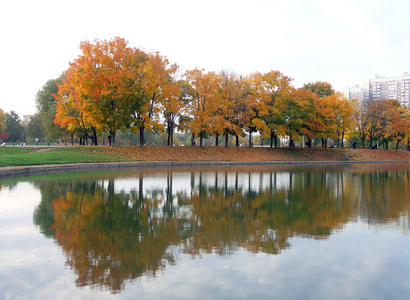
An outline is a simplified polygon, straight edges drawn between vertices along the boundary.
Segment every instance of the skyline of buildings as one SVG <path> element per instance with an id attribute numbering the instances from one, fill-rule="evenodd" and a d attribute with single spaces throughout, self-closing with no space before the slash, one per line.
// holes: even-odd
<path id="1" fill-rule="evenodd" d="M 377 75 L 372 79 L 364 79 L 361 86 L 357 85 L 348 88 L 343 92 L 345 96 L 349 99 L 355 98 L 359 99 L 362 104 L 368 102 L 372 101 L 394 99 L 398 100 L 401 105 L 406 107 L 410 109 L 410 73 L 404 72 L 402 76 L 386 77 Z"/>

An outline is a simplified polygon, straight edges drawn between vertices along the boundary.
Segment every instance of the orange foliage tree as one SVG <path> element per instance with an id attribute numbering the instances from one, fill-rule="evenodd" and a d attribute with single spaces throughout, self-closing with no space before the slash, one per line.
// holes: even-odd
<path id="1" fill-rule="evenodd" d="M 309 113 L 312 113 L 312 102 L 314 103 L 312 98 L 316 97 L 311 91 L 302 89 L 295 89 L 294 88 L 290 91 L 289 97 L 284 98 L 283 105 L 284 103 L 282 112 L 286 121 L 285 128 L 285 135 L 289 137 L 289 147 L 291 148 L 295 147 L 295 140 L 298 140 L 302 135 L 306 135 L 313 138 L 314 134 L 313 130 L 308 126 Z"/>
<path id="2" fill-rule="evenodd" d="M 98 144 L 96 136 L 96 127 L 97 125 L 92 115 L 87 110 L 86 103 L 79 92 L 74 86 L 79 83 L 76 76 L 73 72 L 74 70 L 70 68 L 66 72 L 62 79 L 62 83 L 58 87 L 58 93 L 53 95 L 57 101 L 57 108 L 54 123 L 62 127 L 66 127 L 71 133 L 72 142 L 73 144 L 73 135 L 76 130 L 80 130 L 84 137 L 84 141 L 89 137 L 88 132 L 89 128 L 93 130 L 93 140 L 95 145 Z"/>
<path id="3" fill-rule="evenodd" d="M 275 147 L 277 147 L 277 137 L 285 134 L 285 128 L 286 120 L 283 113 L 281 113 L 284 107 L 284 101 L 289 95 L 291 86 L 290 84 L 292 80 L 291 78 L 284 75 L 278 71 L 272 71 L 265 74 L 261 74 L 261 78 L 259 91 L 262 98 L 262 102 L 266 107 L 267 113 L 262 116 L 263 125 L 261 126 L 262 130 L 262 134 L 270 136 L 270 147 L 273 147 L 273 140 L 275 140 Z"/>
<path id="4" fill-rule="evenodd" d="M 169 132 L 174 129 L 173 116 L 178 113 L 182 106 L 180 99 L 180 91 L 174 77 L 179 67 L 175 64 L 171 65 L 167 59 L 156 52 L 151 54 L 147 55 L 146 59 L 142 65 L 140 84 L 139 100 L 134 103 L 133 115 L 134 121 L 133 132 L 140 132 L 140 145 L 143 146 L 145 142 L 144 135 L 145 129 L 163 131 L 164 129 L 160 114 L 162 110 L 166 116 L 167 127 Z"/>
<path id="5" fill-rule="evenodd" d="M 141 91 L 139 78 L 141 73 L 141 61 L 143 61 L 146 55 L 140 50 L 129 47 L 127 42 L 121 38 L 117 38 L 107 41 L 103 41 L 97 40 L 93 43 L 86 41 L 81 43 L 80 47 L 82 54 L 75 61 L 71 63 L 69 69 L 66 73 L 66 83 L 67 87 L 60 89 L 57 98 L 58 101 L 66 101 L 70 98 L 67 93 L 71 94 L 71 99 L 82 105 L 78 105 L 85 116 L 90 122 L 99 128 L 107 129 L 110 135 L 110 144 L 115 146 L 115 132 L 121 129 L 132 126 L 132 110 L 136 107 L 140 108 L 143 106 L 138 104 L 141 100 Z M 60 105 L 61 109 L 65 105 Z"/>
<path id="6" fill-rule="evenodd" d="M 189 85 L 191 89 L 189 93 L 193 97 L 188 105 L 188 112 L 190 120 L 189 125 L 193 138 L 199 135 L 200 141 L 201 148 L 203 144 L 203 138 L 207 135 L 216 132 L 220 132 L 215 123 L 220 119 L 216 112 L 219 108 L 221 98 L 220 89 L 222 79 L 213 72 L 204 73 L 205 70 L 195 69 L 186 72 L 186 81 Z"/>
<path id="7" fill-rule="evenodd" d="M 225 147 L 228 147 L 228 143 L 229 135 L 235 136 L 236 140 L 236 146 L 239 146 L 239 135 L 243 134 L 243 111 L 241 111 L 241 103 L 244 103 L 244 98 L 245 93 L 244 86 L 244 82 L 243 78 L 233 73 L 221 72 L 220 74 L 222 82 L 221 81 L 222 86 L 221 91 L 222 95 L 221 99 L 222 105 L 220 105 L 220 114 L 222 118 L 220 125 L 220 127 L 225 135 Z"/>
<path id="8" fill-rule="evenodd" d="M 346 98 L 342 95 L 337 93 L 334 98 L 334 102 L 335 120 L 335 130 L 338 140 L 338 145 L 340 136 L 341 138 L 341 148 L 344 148 L 344 141 L 345 133 L 351 128 L 354 123 L 354 102 L 353 102 Z"/>

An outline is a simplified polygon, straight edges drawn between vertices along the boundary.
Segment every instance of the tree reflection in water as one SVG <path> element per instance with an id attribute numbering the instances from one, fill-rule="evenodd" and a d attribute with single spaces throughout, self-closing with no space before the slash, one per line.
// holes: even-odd
<path id="1" fill-rule="evenodd" d="M 408 166 L 390 165 L 375 173 L 373 165 L 350 166 L 348 171 L 344 166 L 298 167 L 270 167 L 236 168 L 231 167 L 197 170 L 177 168 L 173 169 L 125 170 L 77 174 L 73 173 L 53 175 L 53 181 L 46 178 L 35 183 L 41 190 L 42 200 L 34 215 L 34 221 L 45 235 L 54 238 L 62 248 L 67 258 L 67 263 L 77 274 L 77 286 L 97 286 L 108 289 L 114 293 L 120 292 L 126 280 L 132 280 L 144 276 L 154 276 L 167 265 L 176 263 L 176 253 L 184 253 L 197 257 L 204 253 L 213 253 L 219 255 L 231 255 L 240 247 L 254 253 L 278 254 L 283 250 L 290 247 L 290 237 L 297 236 L 318 239 L 326 239 L 336 230 L 340 229 L 352 218 L 366 218 L 375 222 L 384 222 L 400 218 L 401 214 L 409 212 L 410 177 Z"/>

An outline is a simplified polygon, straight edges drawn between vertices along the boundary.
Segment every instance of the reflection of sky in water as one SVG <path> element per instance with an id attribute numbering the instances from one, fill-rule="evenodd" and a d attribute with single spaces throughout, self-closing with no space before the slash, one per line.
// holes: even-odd
<path id="1" fill-rule="evenodd" d="M 220 187 L 225 185 L 229 189 L 233 189 L 237 186 L 245 193 L 249 191 L 257 192 L 270 187 L 271 177 L 271 173 L 253 173 L 247 174 L 241 173 L 236 177 L 236 173 L 230 172 L 218 172 L 217 176 L 212 172 L 202 172 L 200 176 L 198 172 L 196 172 L 193 177 L 194 186 L 197 187 L 201 178 L 203 184 L 214 187 L 216 184 Z M 181 192 L 191 193 L 191 173 L 186 172 L 182 173 L 174 172 L 172 179 L 172 190 L 174 195 Z M 166 191 L 167 183 L 166 173 L 159 175 L 153 175 L 144 177 L 143 182 L 143 193 L 154 190 Z M 115 180 L 115 193 L 123 192 L 127 193 L 134 192 L 138 192 L 139 188 L 139 178 L 123 178 Z M 276 188 L 279 189 L 288 188 L 289 184 L 289 172 L 276 172 Z M 104 185 L 106 186 L 108 182 L 104 181 Z"/>
<path id="2" fill-rule="evenodd" d="M 394 299 L 396 295 L 404 295 L 410 290 L 409 279 L 410 255 L 401 250 L 391 248 L 391 243 L 408 249 L 409 243 L 408 237 L 387 232 L 379 234 L 376 239 L 373 234 L 361 228 L 360 224 L 350 224 L 326 241 L 297 238 L 292 239 L 292 247 L 280 255 L 254 254 L 242 250 L 227 258 L 209 255 L 203 255 L 202 259 L 181 259 L 176 266 L 170 266 L 161 276 L 147 280 L 143 280 L 137 292 L 143 297 L 155 293 L 172 295 L 182 299 L 191 299 L 203 294 L 209 299 L 369 299 Z M 123 295 L 131 298 L 132 291 L 125 291 Z"/>
<path id="3" fill-rule="evenodd" d="M 142 277 L 132 282 L 125 282 L 125 289 L 115 296 L 105 290 L 93 289 L 89 287 L 77 288 L 75 284 L 76 274 L 66 266 L 66 257 L 54 240 L 44 237 L 33 224 L 33 211 L 40 201 L 40 191 L 28 183 L 22 182 L 11 190 L 4 186 L 0 193 L 0 299 L 102 299 L 107 298 L 136 299 L 320 299 L 399 299 L 410 292 L 410 236 L 394 229 L 394 222 L 384 224 L 373 224 L 366 220 L 357 220 L 344 224 L 343 229 L 334 232 L 325 240 L 308 239 L 296 237 L 289 240 L 291 247 L 282 251 L 280 255 L 272 255 L 261 253 L 254 254 L 241 249 L 230 256 L 223 256 L 204 254 L 194 259 L 190 256 L 176 253 L 176 265 L 169 265 L 154 277 Z M 242 174 L 236 179 L 234 173 L 227 173 L 227 186 L 233 188 L 237 180 L 241 189 L 257 191 L 268 187 L 270 173 L 255 174 Z M 190 193 L 191 173 L 175 173 L 173 179 L 173 194 L 180 192 Z M 115 192 L 128 192 L 138 190 L 138 178 L 133 179 L 119 179 L 115 181 Z M 167 179 L 161 176 L 144 177 L 144 191 L 166 188 Z M 276 188 L 286 188 L 289 181 L 289 173 L 276 173 Z M 215 184 L 215 174 L 203 172 L 202 177 L 205 182 Z M 225 173 L 217 178 L 219 184 L 225 184 Z M 196 172 L 194 183 L 198 184 L 199 178 Z"/>

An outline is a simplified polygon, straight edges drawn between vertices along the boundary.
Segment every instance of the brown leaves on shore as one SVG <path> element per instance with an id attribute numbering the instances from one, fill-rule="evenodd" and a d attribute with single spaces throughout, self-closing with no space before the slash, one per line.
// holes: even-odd
<path id="1" fill-rule="evenodd" d="M 340 149 L 286 149 L 282 148 L 274 149 L 258 147 L 251 148 L 239 147 L 240 148 L 233 147 L 229 148 L 221 147 L 182 147 L 148 146 L 143 147 L 135 146 L 123 146 L 109 147 L 105 146 L 103 151 L 107 155 L 111 155 L 123 161 L 132 161 L 157 162 L 164 161 L 187 162 L 210 162 L 214 161 L 221 162 L 243 162 L 294 161 L 344 161 L 347 153 L 350 161 L 410 161 L 410 151 L 357 149 L 348 149 L 344 150 Z"/>

